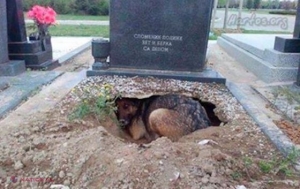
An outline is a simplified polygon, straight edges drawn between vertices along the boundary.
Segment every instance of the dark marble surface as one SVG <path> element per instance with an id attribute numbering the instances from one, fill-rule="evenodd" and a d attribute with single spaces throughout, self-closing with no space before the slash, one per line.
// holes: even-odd
<path id="1" fill-rule="evenodd" d="M 6 8 L 6 1 L 0 1 L 0 36 L 1 45 L 0 46 L 0 64 L 5 63 L 7 63 L 9 61 L 8 56 L 8 51 L 7 42 L 8 44 L 7 35 L 7 25 Z"/>
<path id="2" fill-rule="evenodd" d="M 289 39 L 284 38 L 280 37 L 276 37 L 275 40 L 274 49 L 280 52 L 287 53 L 300 53 L 300 0 L 298 0 L 297 12 L 296 17 L 294 29 L 293 36 L 293 38 Z"/>
<path id="3" fill-rule="evenodd" d="M 8 23 L 7 21 L 8 35 L 8 41 L 11 42 L 23 42 L 27 41 L 26 35 L 25 20 L 24 21 L 23 5 L 22 0 L 6 0 L 7 8 L 7 17 Z"/>
<path id="4" fill-rule="evenodd" d="M 300 38 L 290 38 L 276 37 L 275 39 L 274 50 L 276 50 L 280 52 L 287 53 L 300 53 Z"/>
<path id="5" fill-rule="evenodd" d="M 297 11 L 295 23 L 293 35 L 294 38 L 300 38 L 300 0 L 298 0 Z"/>
<path id="6" fill-rule="evenodd" d="M 110 0 L 110 41 L 111 45 L 110 58 L 110 63 L 111 67 L 126 68 L 136 68 L 162 70 L 189 71 L 202 71 L 204 67 L 206 54 L 213 0 L 183 1 L 142 1 L 128 0 L 124 1 L 114 0 Z"/>
<path id="7" fill-rule="evenodd" d="M 208 83 L 218 83 L 225 84 L 227 80 L 223 77 L 217 72 L 211 69 L 205 69 L 201 72 L 197 72 L 177 71 L 168 71 L 158 70 L 136 69 L 130 69 L 114 68 L 110 68 L 108 69 L 103 69 L 95 70 L 97 69 L 89 70 L 87 72 L 87 76 L 89 77 L 93 76 L 110 75 L 116 75 L 132 77 L 138 76 L 143 77 L 149 77 L 149 76 L 166 79 L 176 79 L 188 81 L 194 81 Z"/>
<path id="8" fill-rule="evenodd" d="M 6 63 L 4 63 L 0 64 L 0 76 L 14 76 L 18 75 L 22 73 L 26 70 L 25 63 L 23 60 L 12 60 L 14 61 L 9 61 Z"/>

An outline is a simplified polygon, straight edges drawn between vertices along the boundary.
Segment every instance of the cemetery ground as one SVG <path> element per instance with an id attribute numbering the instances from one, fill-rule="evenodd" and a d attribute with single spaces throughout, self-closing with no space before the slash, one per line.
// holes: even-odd
<path id="1" fill-rule="evenodd" d="M 66 72 L 43 88 L 0 121 L 1 128 L 0 153 L 0 188 L 46 188 L 63 186 L 73 188 L 202 188 L 210 189 L 216 188 L 242 188 L 265 189 L 299 188 L 299 173 L 295 172 L 291 165 L 299 156 L 298 151 L 291 151 L 287 158 L 283 157 L 225 86 L 214 84 L 208 84 L 171 80 L 161 80 L 153 78 L 143 78 L 103 77 L 84 79 L 85 70 L 94 62 L 89 49 L 55 70 Z M 84 106 L 78 106 L 85 94 L 92 98 L 95 93 L 98 97 L 121 93 L 133 96 L 144 97 L 150 94 L 162 94 L 169 91 L 195 96 L 204 101 L 209 101 L 217 106 L 216 114 L 223 123 L 218 127 L 212 127 L 195 132 L 182 138 L 178 142 L 173 142 L 166 138 L 160 138 L 148 144 L 135 143 L 119 130 L 114 121 L 108 116 L 100 117 L 90 114 L 70 120 L 70 115 L 74 115 L 74 109 L 79 108 L 80 112 L 84 112 Z M 242 85 L 248 85 L 259 87 L 264 84 L 232 59 L 215 43 L 209 43 L 210 52 L 215 52 L 209 57 L 208 67 L 214 68 L 229 80 Z M 259 102 L 258 106 L 265 111 L 269 117 L 275 121 L 292 124 L 295 129 L 300 127 L 286 118 L 267 102 Z"/>

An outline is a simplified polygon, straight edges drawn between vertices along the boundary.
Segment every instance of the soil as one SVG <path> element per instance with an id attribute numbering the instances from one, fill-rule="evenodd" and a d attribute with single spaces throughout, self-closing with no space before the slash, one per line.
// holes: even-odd
<path id="1" fill-rule="evenodd" d="M 273 161 L 279 162 L 283 158 L 271 143 L 228 90 L 224 86 L 215 84 L 204 84 L 193 82 L 184 82 L 173 80 L 162 80 L 151 78 L 99 77 L 83 81 L 52 109 L 46 112 L 42 111 L 35 115 L 28 116 L 27 121 L 23 123 L 22 129 L 8 128 L 0 133 L 0 188 L 63 188 L 81 189 L 86 188 L 96 189 L 121 188 L 127 189 L 152 188 L 227 189 L 279 189 L 288 188 L 295 189 L 300 187 L 299 176 L 295 174 L 289 176 L 278 170 L 278 166 L 272 168 L 269 173 L 265 173 L 259 163 Z M 90 115 L 80 119 L 70 121 L 68 117 L 87 90 L 90 96 L 98 94 L 99 90 L 105 83 L 111 85 L 118 94 L 143 98 L 155 94 L 162 94 L 168 92 L 178 93 L 195 97 L 199 99 L 216 105 L 215 113 L 222 122 L 219 127 L 215 126 L 200 130 L 183 137 L 179 141 L 173 142 L 164 137 L 147 144 L 132 140 L 118 128 L 114 121 L 108 117 L 101 119 L 94 115 Z M 91 64 L 90 51 L 86 51 L 79 57 L 86 58 L 85 64 L 73 69 L 71 65 L 65 65 L 70 69 L 76 70 Z"/>
<path id="2" fill-rule="evenodd" d="M 291 121 L 287 120 L 277 120 L 279 121 L 274 121 L 277 126 L 292 140 L 292 142 L 296 144 L 300 144 L 300 125 Z"/>

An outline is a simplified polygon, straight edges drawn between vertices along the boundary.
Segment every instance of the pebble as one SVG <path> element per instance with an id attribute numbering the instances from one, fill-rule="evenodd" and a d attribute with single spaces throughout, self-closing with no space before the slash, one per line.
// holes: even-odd
<path id="1" fill-rule="evenodd" d="M 16 170 L 20 170 L 20 169 L 24 168 L 24 166 L 22 162 L 21 161 L 17 161 L 14 166 L 15 171 Z"/>
<path id="2" fill-rule="evenodd" d="M 29 165 L 32 161 L 32 157 L 30 156 L 25 156 L 22 160 L 23 164 L 25 165 Z"/>
<path id="3" fill-rule="evenodd" d="M 65 174 L 63 170 L 62 169 L 59 173 L 59 178 L 64 178 L 65 176 Z"/>
<path id="4" fill-rule="evenodd" d="M 209 182 L 209 179 L 207 177 L 203 177 L 201 180 L 202 183 L 205 184 Z"/>
<path id="5" fill-rule="evenodd" d="M 70 139 L 71 135 L 71 133 L 67 133 L 66 135 L 66 139 Z"/>
<path id="6" fill-rule="evenodd" d="M 120 159 L 118 159 L 115 161 L 118 166 L 121 166 L 124 161 L 124 159 L 122 158 Z"/>
<path id="7" fill-rule="evenodd" d="M 33 143 L 34 146 L 36 146 L 42 143 L 43 143 L 43 139 L 39 138 L 34 138 Z"/>
<path id="8" fill-rule="evenodd" d="M 62 183 L 67 186 L 69 186 L 71 184 L 70 180 L 66 179 L 68 180 L 66 180 Z"/>

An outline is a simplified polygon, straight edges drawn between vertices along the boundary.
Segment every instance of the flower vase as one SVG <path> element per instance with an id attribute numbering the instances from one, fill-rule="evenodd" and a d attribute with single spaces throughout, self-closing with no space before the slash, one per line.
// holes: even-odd
<path id="1" fill-rule="evenodd" d="M 39 35 L 39 39 L 41 42 L 41 46 L 43 51 L 47 50 L 46 49 L 46 36 L 48 36 L 49 35 L 48 26 L 49 25 L 41 24 L 39 26 L 38 24 Z"/>

